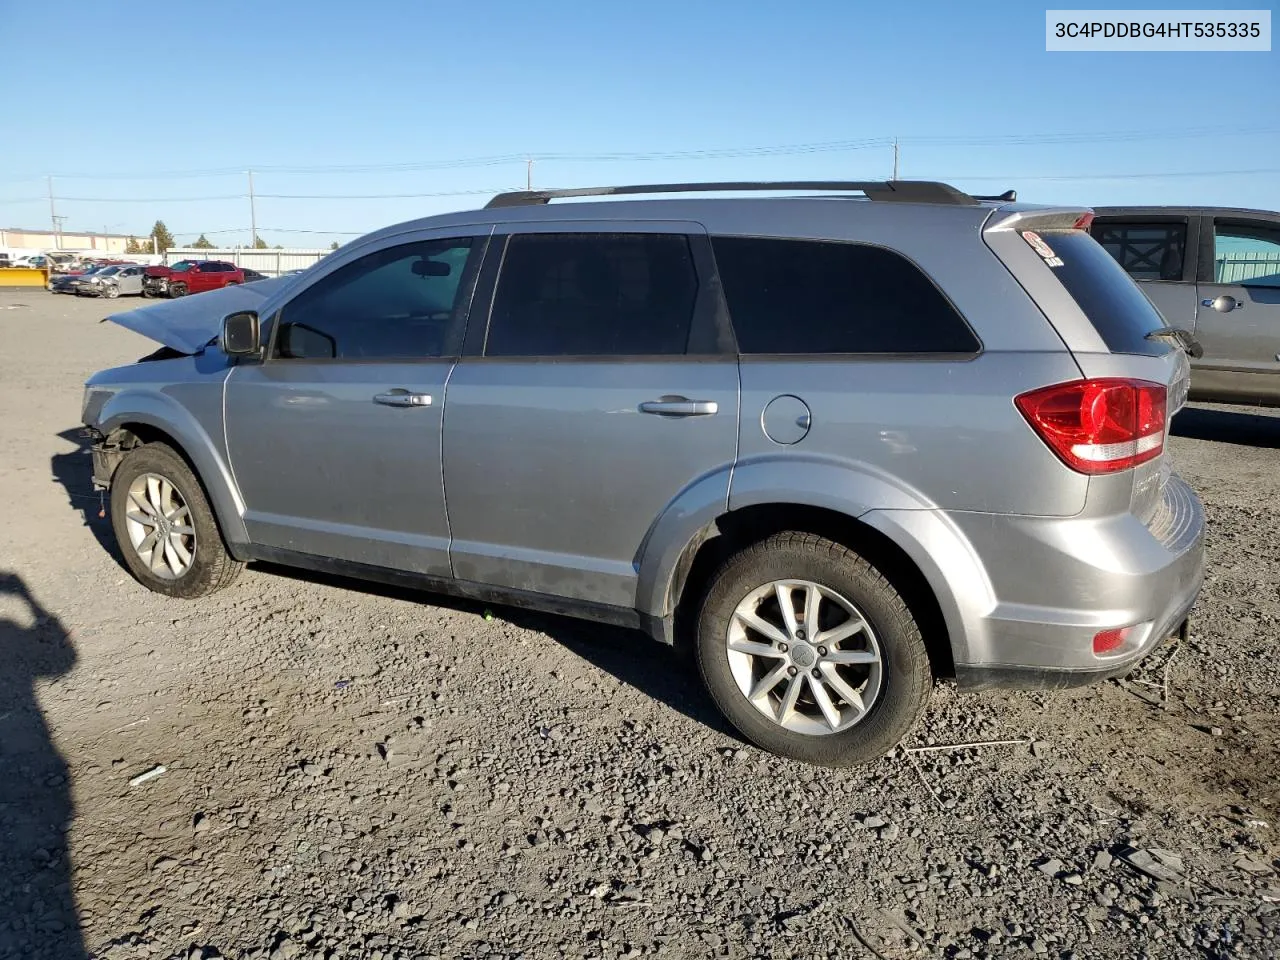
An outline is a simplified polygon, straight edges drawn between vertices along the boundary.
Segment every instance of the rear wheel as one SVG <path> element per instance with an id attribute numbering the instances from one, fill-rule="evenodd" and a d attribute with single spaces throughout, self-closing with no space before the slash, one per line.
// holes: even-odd
<path id="1" fill-rule="evenodd" d="M 780 533 L 731 557 L 717 574 L 703 602 L 698 624 L 696 650 L 701 674 L 714 701 L 730 722 L 750 741 L 781 756 L 828 766 L 845 766 L 870 761 L 890 751 L 912 729 L 927 705 L 932 679 L 927 652 L 914 617 L 894 587 L 855 551 L 814 534 Z"/>
<path id="2" fill-rule="evenodd" d="M 158 593 L 181 598 L 195 598 L 210 594 L 230 584 L 245 566 L 228 554 L 202 487 L 185 461 L 168 445 L 157 443 L 139 447 L 126 454 L 112 477 L 110 495 L 111 521 L 116 540 L 131 573 L 145 586 Z"/>

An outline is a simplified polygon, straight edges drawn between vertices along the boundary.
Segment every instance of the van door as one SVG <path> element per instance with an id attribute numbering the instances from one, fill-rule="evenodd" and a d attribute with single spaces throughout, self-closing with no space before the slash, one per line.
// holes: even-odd
<path id="1" fill-rule="evenodd" d="M 1274 403 L 1280 400 L 1280 220 L 1216 215 L 1212 221 L 1214 260 L 1199 286 L 1196 334 L 1205 354 L 1195 366 L 1193 389 L 1197 397 L 1247 403 Z"/>
<path id="2" fill-rule="evenodd" d="M 553 223 L 514 227 L 505 244 L 488 322 L 452 373 L 444 429 L 444 471 L 452 536 L 451 558 L 454 575 L 460 579 L 623 608 L 635 607 L 640 550 L 653 523 L 695 483 L 705 497 L 725 503 L 737 445 L 738 369 L 731 341 L 716 334 L 717 301 L 704 231 L 696 222 L 603 222 Z"/>

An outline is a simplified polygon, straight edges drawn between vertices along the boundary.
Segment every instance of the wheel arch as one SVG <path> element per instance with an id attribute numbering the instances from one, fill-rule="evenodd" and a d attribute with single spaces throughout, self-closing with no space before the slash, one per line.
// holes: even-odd
<path id="1" fill-rule="evenodd" d="M 234 481 L 207 432 L 183 407 L 150 395 L 133 395 L 127 409 L 110 409 L 117 405 L 109 401 L 96 428 L 105 438 L 102 448 L 108 475 L 99 479 L 108 481 L 126 452 L 134 447 L 151 443 L 163 443 L 172 448 L 187 464 L 202 487 L 227 547 L 237 559 L 243 559 L 244 549 L 249 541 L 243 518 L 243 505 Z"/>
<path id="2" fill-rule="evenodd" d="M 698 606 L 715 573 L 730 555 L 779 533 L 793 531 L 823 536 L 855 551 L 875 567 L 897 588 L 917 619 L 935 677 L 954 677 L 952 632 L 934 584 L 909 553 L 887 533 L 855 516 L 823 506 L 782 501 L 754 504 L 720 514 L 689 539 L 676 562 L 666 589 L 663 612 L 671 618 L 673 643 L 684 648 L 689 643 Z"/>

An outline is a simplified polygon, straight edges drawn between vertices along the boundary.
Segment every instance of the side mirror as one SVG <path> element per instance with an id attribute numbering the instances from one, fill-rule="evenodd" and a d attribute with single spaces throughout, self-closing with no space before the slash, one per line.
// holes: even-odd
<path id="1" fill-rule="evenodd" d="M 223 320 L 220 346 L 223 353 L 229 356 L 246 356 L 258 353 L 260 349 L 260 331 L 258 314 L 253 311 L 244 311 L 228 315 Z"/>

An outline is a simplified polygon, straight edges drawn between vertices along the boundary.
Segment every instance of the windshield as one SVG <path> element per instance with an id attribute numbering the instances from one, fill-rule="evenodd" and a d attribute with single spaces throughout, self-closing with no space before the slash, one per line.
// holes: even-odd
<path id="1" fill-rule="evenodd" d="M 100 271 L 96 271 L 98 276 L 110 276 L 116 274 L 122 268 L 119 266 L 110 266 L 103 268 Z"/>
<path id="2" fill-rule="evenodd" d="M 187 261 L 183 260 L 172 264 L 169 269 L 174 272 L 183 272 L 187 270 L 193 265 L 194 261 Z"/>

